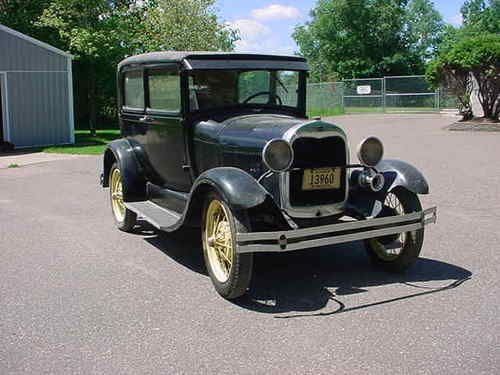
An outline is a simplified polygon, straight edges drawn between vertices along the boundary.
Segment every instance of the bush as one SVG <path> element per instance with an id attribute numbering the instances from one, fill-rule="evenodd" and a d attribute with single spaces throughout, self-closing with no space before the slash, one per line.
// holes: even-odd
<path id="1" fill-rule="evenodd" d="M 478 91 L 478 98 L 486 118 L 497 120 L 500 112 L 499 96 L 500 92 L 500 35 L 487 33 L 476 35 L 462 35 L 457 42 L 441 52 L 436 59 L 430 62 L 426 71 L 426 77 L 434 86 L 443 85 L 450 88 L 458 98 L 460 105 L 460 110 L 465 119 L 473 115 L 470 103 L 470 97 L 475 81 Z"/>

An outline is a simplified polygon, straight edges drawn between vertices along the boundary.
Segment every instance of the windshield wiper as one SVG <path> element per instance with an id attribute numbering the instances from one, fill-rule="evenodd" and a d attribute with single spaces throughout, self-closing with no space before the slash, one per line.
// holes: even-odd
<path id="1" fill-rule="evenodd" d="M 276 80 L 283 89 L 287 95 L 289 93 L 288 90 L 281 80 L 278 78 L 276 78 Z"/>

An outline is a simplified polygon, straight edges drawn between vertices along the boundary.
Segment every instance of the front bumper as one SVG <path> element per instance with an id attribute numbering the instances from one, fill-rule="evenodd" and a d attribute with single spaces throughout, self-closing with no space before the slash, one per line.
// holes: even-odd
<path id="1" fill-rule="evenodd" d="M 379 237 L 422 229 L 426 225 L 437 222 L 437 208 L 433 207 L 422 211 L 403 215 L 355 221 L 347 221 L 329 225 L 285 231 L 240 233 L 236 235 L 237 253 L 276 252 L 284 252 L 329 245 Z"/>

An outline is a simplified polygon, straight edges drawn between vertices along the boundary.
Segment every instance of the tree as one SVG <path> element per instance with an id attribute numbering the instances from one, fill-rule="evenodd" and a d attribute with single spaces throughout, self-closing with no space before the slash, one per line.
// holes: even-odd
<path id="1" fill-rule="evenodd" d="M 80 79 L 84 79 L 83 90 L 87 95 L 89 130 L 95 135 L 98 111 L 98 101 L 113 94 L 109 91 L 113 85 L 106 85 L 106 82 L 113 82 L 113 66 L 124 56 L 133 51 L 132 39 L 136 31 L 142 15 L 142 7 L 135 6 L 134 1 L 126 0 L 52 0 L 51 4 L 43 12 L 39 19 L 38 25 L 56 30 L 60 39 L 78 61 Z"/>
<path id="2" fill-rule="evenodd" d="M 299 47 L 299 52 L 310 60 L 313 70 L 313 78 L 317 79 L 321 76 L 334 75 L 341 79 L 358 77 L 370 77 L 388 75 L 413 74 L 423 71 L 422 59 L 409 48 L 410 39 L 408 35 L 406 0 L 319 0 L 311 13 L 312 20 L 304 25 L 297 27 L 293 35 Z M 430 43 L 430 36 L 423 37 L 425 30 L 423 26 L 413 22 L 411 30 L 415 39 L 421 42 L 419 49 L 428 50 Z M 417 13 L 418 7 L 413 7 Z"/>
<path id="3" fill-rule="evenodd" d="M 461 12 L 463 20 L 463 24 L 465 29 L 470 32 L 479 32 L 500 33 L 500 0 L 466 0 L 461 8 Z"/>
<path id="4" fill-rule="evenodd" d="M 451 84 L 462 106 L 464 117 L 471 114 L 469 99 L 474 79 L 478 89 L 478 98 L 486 118 L 497 120 L 500 112 L 500 34 L 485 33 L 474 36 L 465 36 L 452 47 L 442 53 L 428 66 L 426 74 L 429 81 L 435 85 L 442 83 Z"/>
<path id="5" fill-rule="evenodd" d="M 234 43 L 238 38 L 236 33 L 225 25 L 219 23 L 213 7 L 215 0 L 157 0 L 145 10 L 144 29 L 138 39 L 141 43 L 141 48 L 146 51 L 163 50 L 216 50 L 229 51 L 234 49 Z"/>
<path id="6" fill-rule="evenodd" d="M 445 24 L 439 12 L 434 7 L 433 3 L 429 0 L 411 0 L 408 4 L 406 12 L 406 30 L 408 37 L 410 50 L 420 58 L 422 63 L 424 64 L 435 56 L 438 46 L 441 42 L 445 28 Z"/>
<path id="7" fill-rule="evenodd" d="M 44 41 L 55 46 L 59 46 L 59 41 L 56 35 L 48 28 L 42 28 L 36 25 L 36 22 L 43 12 L 50 4 L 52 0 L 40 0 L 36 1 L 28 0 L 0 0 L 0 23 L 18 31 Z"/>

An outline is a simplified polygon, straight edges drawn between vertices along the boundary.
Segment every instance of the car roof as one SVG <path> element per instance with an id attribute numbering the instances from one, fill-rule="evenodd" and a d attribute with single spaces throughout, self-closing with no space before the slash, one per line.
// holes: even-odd
<path id="1" fill-rule="evenodd" d="M 162 51 L 142 54 L 129 57 L 121 61 L 118 65 L 118 70 L 125 66 L 134 65 L 151 64 L 167 62 L 182 63 L 186 69 L 206 68 L 208 66 L 215 66 L 213 62 L 220 61 L 225 62 L 230 61 L 237 62 L 252 61 L 258 64 L 259 61 L 274 62 L 283 62 L 285 66 L 287 61 L 301 70 L 308 70 L 307 61 L 305 58 L 298 56 L 276 55 L 247 53 L 221 52 L 199 51 Z M 193 67 L 192 61 L 198 62 L 197 67 Z M 231 68 L 226 65 L 221 65 L 220 68 Z M 275 63 L 270 65 L 277 65 Z M 202 63 L 204 60 L 205 64 Z"/>

